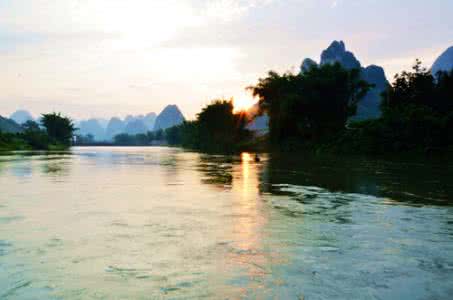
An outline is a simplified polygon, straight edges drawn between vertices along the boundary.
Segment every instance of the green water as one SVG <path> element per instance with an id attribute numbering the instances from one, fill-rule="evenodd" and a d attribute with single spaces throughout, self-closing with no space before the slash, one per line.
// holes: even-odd
<path id="1" fill-rule="evenodd" d="M 453 170 L 448 160 L 395 162 L 376 159 L 261 155 L 261 162 L 254 162 L 253 155 L 231 156 L 215 156 L 188 152 L 173 148 L 87 148 L 73 148 L 69 153 L 22 153 L 0 156 L 0 299 L 329 299 L 450 299 L 453 292 Z"/>

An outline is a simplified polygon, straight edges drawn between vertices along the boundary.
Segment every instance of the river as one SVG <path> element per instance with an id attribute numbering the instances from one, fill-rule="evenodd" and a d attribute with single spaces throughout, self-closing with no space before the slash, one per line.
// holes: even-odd
<path id="1" fill-rule="evenodd" d="M 447 160 L 428 161 L 392 160 L 294 155 L 261 155 L 260 162 L 255 162 L 253 154 L 244 153 L 240 156 L 209 155 L 162 147 L 72 148 L 68 153 L 37 153 L 21 152 L 0 156 L 0 299 L 350 299 L 451 299 L 453 292 L 453 165 Z"/>

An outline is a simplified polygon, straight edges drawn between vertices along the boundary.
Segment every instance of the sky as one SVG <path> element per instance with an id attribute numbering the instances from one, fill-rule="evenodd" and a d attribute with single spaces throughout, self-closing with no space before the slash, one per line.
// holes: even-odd
<path id="1" fill-rule="evenodd" d="M 213 99 L 234 97 L 239 102 L 248 103 L 253 101 L 244 88 L 254 84 L 270 70 L 281 72 L 290 70 L 297 71 L 303 59 L 309 57 L 319 61 L 320 53 L 334 40 L 343 40 L 364 66 L 374 64 L 383 66 L 389 79 L 396 73 L 409 68 L 417 57 L 429 68 L 436 57 L 453 44 L 453 0 L 248 0 L 0 0 L 0 115 L 7 116 L 18 109 L 26 109 L 36 116 L 43 112 L 58 111 L 77 119 L 96 117 L 109 118 L 113 116 L 123 117 L 129 114 L 159 113 L 167 104 L 177 104 L 187 118 L 191 118 Z"/>

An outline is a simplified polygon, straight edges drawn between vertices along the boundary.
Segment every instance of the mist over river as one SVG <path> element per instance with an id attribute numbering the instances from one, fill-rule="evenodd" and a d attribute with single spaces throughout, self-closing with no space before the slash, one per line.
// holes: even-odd
<path id="1" fill-rule="evenodd" d="M 209 155 L 162 147 L 82 147 L 63 153 L 41 153 L 19 152 L 0 156 L 0 299 L 358 299 L 451 299 L 453 292 L 453 165 L 446 160 L 395 161 L 376 159 L 294 155 L 261 155 L 261 162 L 255 162 L 253 154 L 244 153 L 240 156 Z"/>

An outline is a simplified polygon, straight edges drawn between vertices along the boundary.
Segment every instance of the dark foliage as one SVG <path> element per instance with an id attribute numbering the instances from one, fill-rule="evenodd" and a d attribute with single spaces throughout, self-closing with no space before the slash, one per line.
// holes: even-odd
<path id="1" fill-rule="evenodd" d="M 63 116 L 59 113 L 52 113 L 48 114 L 42 114 L 41 122 L 53 143 L 69 146 L 71 143 L 74 131 L 76 129 L 71 119 Z"/>
<path id="2" fill-rule="evenodd" d="M 404 72 L 396 75 L 393 83 L 383 95 L 382 109 L 383 113 L 381 119 L 352 124 L 349 130 L 342 136 L 341 142 L 336 143 L 347 149 L 352 149 L 357 152 L 364 153 L 381 153 L 411 151 L 429 152 L 447 148 L 453 146 L 453 72 L 440 72 L 434 78 L 429 71 L 421 66 L 421 62 L 417 60 L 411 72 Z"/>
<path id="3" fill-rule="evenodd" d="M 241 148 L 241 145 L 251 138 L 251 133 L 245 127 L 247 123 L 247 119 L 245 113 L 233 113 L 233 101 L 223 100 L 216 100 L 202 109 L 198 115 L 196 121 L 186 122 L 178 126 L 167 129 L 165 133 L 169 144 L 178 145 L 182 145 L 185 147 L 211 152 L 233 152 Z"/>
<path id="4" fill-rule="evenodd" d="M 93 135 L 91 134 L 84 135 L 80 134 L 81 135 L 76 135 L 76 137 L 75 141 L 76 145 L 91 145 L 95 143 L 95 140 Z"/>
<path id="5" fill-rule="evenodd" d="M 123 146 L 148 146 L 153 144 L 153 142 L 158 143 L 164 143 L 164 136 L 162 130 L 158 131 L 132 135 L 124 133 L 116 135 L 113 142 L 114 145 Z"/>
<path id="6" fill-rule="evenodd" d="M 22 150 L 26 150 L 31 148 L 30 147 L 19 135 L 20 134 L 12 133 L 5 133 L 0 131 L 0 151 Z"/>
<path id="7" fill-rule="evenodd" d="M 359 78 L 359 69 L 347 70 L 338 64 L 327 64 L 319 67 L 314 66 L 306 72 L 296 75 L 289 73 L 281 75 L 271 71 L 266 78 L 260 79 L 257 85 L 249 88 L 255 96 L 259 97 L 260 108 L 268 113 L 270 130 L 271 144 L 278 145 L 294 140 L 301 142 L 317 142 L 328 139 L 344 130 L 348 118 L 355 114 L 357 103 L 364 97 L 371 86 Z"/>
<path id="8" fill-rule="evenodd" d="M 21 136 L 32 149 L 47 150 L 51 141 L 51 140 L 46 131 L 40 128 L 39 124 L 30 120 L 25 123 L 21 126 L 24 128 L 24 132 L 18 136 Z"/>
<path id="9" fill-rule="evenodd" d="M 70 146 L 75 128 L 71 120 L 56 113 L 52 113 L 50 114 L 44 114 L 41 120 L 42 127 L 37 123 L 33 121 L 28 121 L 21 126 L 21 131 L 16 133 L 0 134 L 0 150 L 24 150 L 28 149 L 45 150 L 64 149 Z"/>

